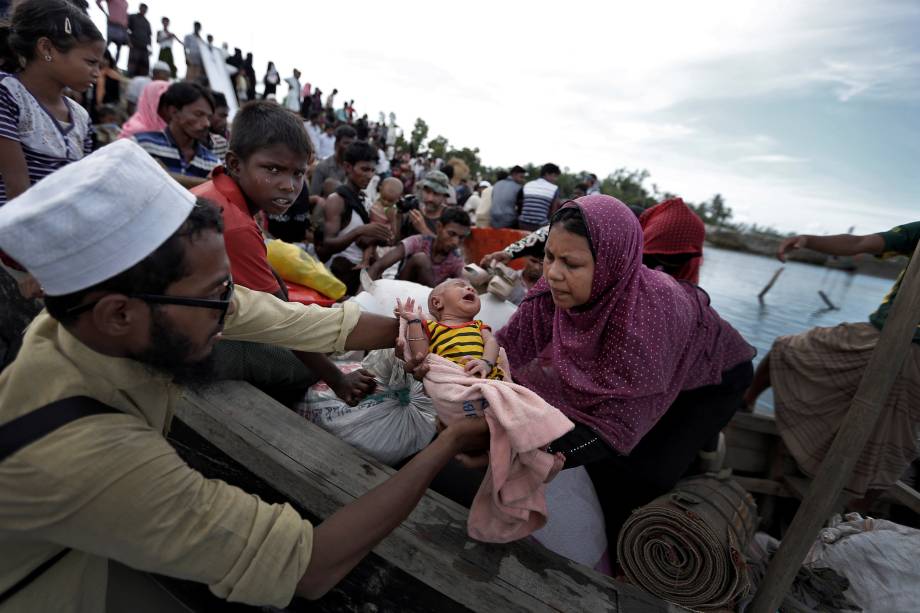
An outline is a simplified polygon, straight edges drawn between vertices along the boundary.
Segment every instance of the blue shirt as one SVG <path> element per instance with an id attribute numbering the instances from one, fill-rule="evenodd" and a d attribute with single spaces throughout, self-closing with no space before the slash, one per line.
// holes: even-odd
<path id="1" fill-rule="evenodd" d="M 163 164 L 167 171 L 175 174 L 203 178 L 207 178 L 214 167 L 218 166 L 221 162 L 214 153 L 199 142 L 196 142 L 195 156 L 187 163 L 167 128 L 162 131 L 141 132 L 134 135 L 133 139 L 150 155 L 156 160 Z"/>

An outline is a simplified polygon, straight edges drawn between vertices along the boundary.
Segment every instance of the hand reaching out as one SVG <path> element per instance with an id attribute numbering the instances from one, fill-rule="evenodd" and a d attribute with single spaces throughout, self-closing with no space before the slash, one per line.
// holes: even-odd
<path id="1" fill-rule="evenodd" d="M 494 264 L 499 263 L 506 263 L 512 259 L 503 249 L 486 255 L 482 259 L 480 263 L 481 267 L 488 269 Z"/>
<path id="2" fill-rule="evenodd" d="M 395 309 L 394 307 L 394 316 L 406 320 L 407 322 L 413 319 L 419 319 L 420 317 L 417 305 L 412 297 L 406 299 L 404 303 L 397 298 Z"/>
<path id="3" fill-rule="evenodd" d="M 785 262 L 787 253 L 790 252 L 807 247 L 807 237 L 799 235 L 785 239 L 780 245 L 777 252 L 777 257 L 780 261 Z"/>

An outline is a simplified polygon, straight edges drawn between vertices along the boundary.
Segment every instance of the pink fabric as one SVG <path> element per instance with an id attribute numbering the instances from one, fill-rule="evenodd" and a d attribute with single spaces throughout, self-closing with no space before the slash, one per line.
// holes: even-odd
<path id="1" fill-rule="evenodd" d="M 448 424 L 473 414 L 484 416 L 490 427 L 489 469 L 473 501 L 468 518 L 468 534 L 479 541 L 502 543 L 524 538 L 546 523 L 545 483 L 558 473 L 565 459 L 548 453 L 540 449 L 574 428 L 575 424 L 528 389 L 508 381 L 481 379 L 467 375 L 461 366 L 434 354 L 428 355 L 430 369 L 424 380 L 424 386 L 443 422 Z"/>
<path id="2" fill-rule="evenodd" d="M 505 348 L 516 379 L 575 421 L 591 427 L 618 453 L 628 454 L 663 415 L 681 391 L 719 383 L 724 371 L 752 358 L 755 350 L 710 307 L 708 295 L 694 285 L 677 281 L 663 272 L 653 271 L 642 265 L 643 234 L 636 216 L 621 202 L 607 195 L 592 195 L 567 203 L 565 207 L 578 207 L 584 216 L 596 260 L 589 303 L 570 310 L 556 309 L 544 277 L 530 292 L 508 324 L 495 335 L 501 346 Z"/>
<path id="3" fill-rule="evenodd" d="M 129 138 L 138 133 L 150 131 L 161 131 L 166 128 L 166 123 L 158 114 L 159 101 L 164 92 L 168 89 L 170 84 L 165 81 L 152 81 L 144 87 L 139 97 L 136 111 L 124 124 L 119 138 Z"/>
<path id="4" fill-rule="evenodd" d="M 461 366 L 435 354 L 429 354 L 427 359 L 430 369 L 423 382 L 441 421 L 447 425 L 472 415 L 484 416 L 490 428 L 489 467 L 470 509 L 468 520 L 468 535 L 480 541 L 502 543 L 524 538 L 546 523 L 545 483 L 551 480 L 562 468 L 565 459 L 560 454 L 552 455 L 540 449 L 574 428 L 574 423 L 531 391 L 510 381 L 481 379 L 467 375 Z M 503 351 L 498 362 L 505 372 L 510 373 Z M 405 320 L 400 321 L 400 335 L 405 338 Z"/>

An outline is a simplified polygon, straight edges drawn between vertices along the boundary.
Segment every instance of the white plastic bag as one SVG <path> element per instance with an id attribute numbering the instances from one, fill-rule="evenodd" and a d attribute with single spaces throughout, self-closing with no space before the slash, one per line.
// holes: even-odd
<path id="1" fill-rule="evenodd" d="M 532 537 L 548 549 L 576 562 L 609 574 L 608 545 L 603 514 L 595 489 L 585 468 L 577 467 L 562 471 L 546 485 L 547 522 L 542 529 L 533 532 Z"/>
<path id="2" fill-rule="evenodd" d="M 393 465 L 424 448 L 435 435 L 436 413 L 421 383 L 405 372 L 393 349 L 370 352 L 362 363 L 345 365 L 341 370 L 349 372 L 362 367 L 374 374 L 378 386 L 377 390 L 354 407 L 349 406 L 322 382 L 310 388 L 305 401 L 298 409 L 299 413 L 314 423 L 383 463 Z"/>
<path id="3" fill-rule="evenodd" d="M 397 298 L 401 300 L 412 297 L 419 306 L 427 312 L 427 303 L 431 288 L 423 285 L 407 281 L 382 279 L 375 281 L 370 281 L 366 274 L 362 274 L 362 286 L 364 290 L 350 300 L 359 304 L 363 311 L 385 316 L 392 317 Z M 481 309 L 476 318 L 488 324 L 494 332 L 503 327 L 513 315 L 517 308 L 514 304 L 499 299 L 489 293 L 480 295 Z"/>
<path id="4" fill-rule="evenodd" d="M 816 568 L 829 567 L 849 580 L 850 586 L 845 595 L 867 613 L 917 611 L 920 603 L 920 530 L 879 519 L 866 518 L 851 512 L 843 520 L 838 516 L 833 519 L 830 527 L 823 529 L 803 563 Z"/>

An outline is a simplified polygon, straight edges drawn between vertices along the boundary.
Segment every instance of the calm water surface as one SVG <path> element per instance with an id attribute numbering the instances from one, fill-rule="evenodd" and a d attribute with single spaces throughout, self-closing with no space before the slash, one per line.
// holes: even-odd
<path id="1" fill-rule="evenodd" d="M 865 322 L 892 285 L 892 280 L 856 274 L 793 262 L 782 263 L 775 259 L 706 246 L 699 284 L 710 294 L 713 305 L 722 317 L 733 325 L 758 351 L 755 364 L 766 354 L 776 336 L 798 333 L 818 326 L 827 327 L 843 322 Z M 757 296 L 777 269 L 784 266 L 785 270 L 760 304 Z M 758 410 L 772 411 L 772 397 L 769 392 L 760 397 Z M 818 293 L 821 289 L 839 309 L 828 309 Z"/>

